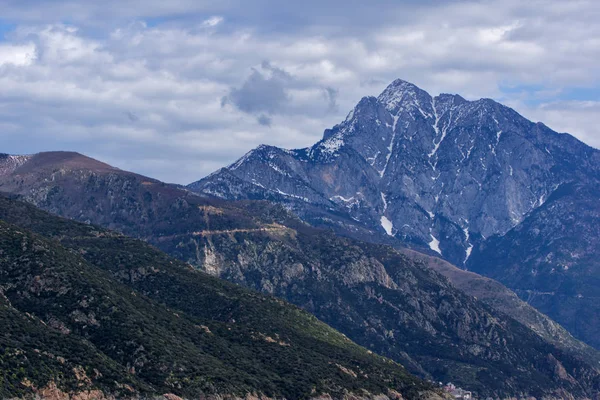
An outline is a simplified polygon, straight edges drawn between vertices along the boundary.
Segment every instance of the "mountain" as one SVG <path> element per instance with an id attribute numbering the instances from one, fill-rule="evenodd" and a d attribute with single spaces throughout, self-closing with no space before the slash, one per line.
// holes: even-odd
<path id="1" fill-rule="evenodd" d="M 570 352 L 586 360 L 592 365 L 600 365 L 600 353 L 588 345 L 575 339 L 565 328 L 518 297 L 516 293 L 497 281 L 477 274 L 473 272 L 463 270 L 439 258 L 421 253 L 408 249 L 400 249 L 400 252 L 447 277 L 453 285 L 465 293 L 474 297 L 491 307 L 515 319 L 531 329 L 545 340 L 560 348 L 566 349 Z"/>
<path id="2" fill-rule="evenodd" d="M 472 269 L 504 282 L 516 291 L 524 299 L 542 312 L 552 315 L 570 329 L 576 337 L 586 338 L 589 343 L 598 348 L 600 344 L 598 329 L 600 325 L 600 264 L 598 260 L 598 239 L 600 235 L 600 186 L 573 182 L 560 186 L 541 206 L 527 216 L 523 222 L 502 236 L 494 235 L 473 252 Z"/>
<path id="3" fill-rule="evenodd" d="M 489 99 L 468 101 L 457 95 L 442 94 L 434 97 L 410 83 L 397 79 L 377 97 L 364 97 L 342 123 L 325 131 L 323 139 L 310 148 L 287 150 L 262 145 L 236 162 L 189 186 L 191 190 L 225 199 L 264 199 L 283 204 L 312 225 L 332 228 L 338 233 L 376 242 L 407 246 L 442 257 L 453 264 L 499 280 L 563 325 L 582 340 L 600 349 L 599 324 L 600 304 L 591 293 L 600 292 L 599 236 L 595 234 L 599 222 L 597 205 L 600 176 L 600 153 L 569 135 L 556 133 L 543 124 L 530 122 L 513 110 Z M 560 207 L 547 201 L 566 192 Z M 508 252 L 513 255 L 510 266 L 499 255 Z M 537 242 L 516 234 L 538 236 Z M 533 220 L 543 211 L 545 220 Z M 541 271 L 555 271 L 553 276 L 547 276 Z"/>
<path id="4" fill-rule="evenodd" d="M 43 153 L 30 157 L 26 162 L 0 178 L 1 188 L 22 195 L 25 200 L 52 212 L 82 221 L 111 227 L 129 235 L 144 239 L 160 249 L 206 272 L 285 299 L 309 311 L 359 344 L 404 364 L 410 371 L 435 380 L 451 381 L 481 394 L 498 397 L 531 395 L 540 398 L 592 398 L 599 390 L 599 372 L 589 348 L 590 360 L 582 355 L 582 350 L 565 343 L 551 342 L 529 327 L 529 322 L 521 323 L 457 289 L 441 275 L 388 246 L 364 243 L 308 226 L 280 206 L 260 201 L 234 202 L 202 197 L 180 187 L 169 185 L 135 174 L 106 167 L 76 153 Z M 157 292 L 168 306 L 188 312 L 200 289 L 183 289 L 171 275 L 139 290 L 150 296 Z M 151 263 L 141 256 L 129 258 L 120 254 L 120 247 L 127 247 L 122 238 L 119 247 L 108 243 L 102 250 L 130 270 L 121 278 L 135 283 Z M 104 264 L 96 250 L 77 237 L 70 239 L 63 233 L 53 233 L 63 246 L 79 248 L 82 256 L 101 268 Z M 42 234 L 47 234 L 37 217 L 21 221 L 13 219 L 14 212 L 6 212 L 1 217 Z"/>
<path id="5" fill-rule="evenodd" d="M 374 355 L 301 310 L 282 301 L 247 290 L 199 272 L 142 242 L 96 227 L 52 216 L 29 205 L 1 196 L 0 201 L 0 316 L 3 328 L 0 334 L 0 396 L 4 398 L 37 396 L 61 398 L 66 395 L 95 398 L 149 396 L 154 395 L 219 398 L 242 398 L 247 395 L 294 399 L 331 395 L 335 398 L 374 398 L 441 398 L 426 384 L 411 376 L 398 364 Z"/>

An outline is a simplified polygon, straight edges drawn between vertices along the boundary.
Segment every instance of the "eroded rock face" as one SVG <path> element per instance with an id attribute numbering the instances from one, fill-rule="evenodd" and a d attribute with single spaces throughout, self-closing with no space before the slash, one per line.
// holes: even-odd
<path id="1" fill-rule="evenodd" d="M 50 382 L 47 386 L 37 391 L 37 397 L 46 400 L 113 400 L 116 398 L 111 395 L 107 395 L 99 390 L 85 390 L 80 392 L 68 393 L 58 388 L 55 382 Z"/>
<path id="2" fill-rule="evenodd" d="M 62 390 L 52 381 L 42 388 L 34 390 L 34 394 L 28 398 L 43 400 L 116 400 L 115 396 L 94 389 L 75 392 L 66 392 Z M 403 400 L 402 395 L 394 390 L 390 390 L 388 394 L 373 395 L 365 391 L 357 394 L 348 394 L 342 397 L 332 397 L 329 393 L 310 398 L 313 400 Z M 275 400 L 275 398 L 262 395 L 249 393 L 244 396 L 232 395 L 219 395 L 211 394 L 202 397 L 206 400 Z M 138 400 L 188 400 L 187 398 L 178 396 L 171 393 L 167 393 L 160 396 L 155 396 L 149 397 L 138 395 L 133 395 L 129 397 L 120 397 L 121 399 Z M 420 400 L 440 400 L 444 399 L 443 394 L 434 392 L 422 392 L 418 398 Z"/>
<path id="3" fill-rule="evenodd" d="M 442 94 L 434 97 L 408 82 L 396 80 L 377 97 L 364 97 L 342 123 L 326 131 L 321 141 L 306 149 L 288 150 L 267 146 L 258 147 L 233 164 L 189 186 L 191 190 L 226 199 L 266 199 L 284 204 L 312 225 L 332 228 L 339 233 L 372 241 L 408 245 L 441 257 L 458 266 L 493 277 L 515 289 L 524 299 L 535 295 L 534 304 L 566 327 L 576 336 L 599 348 L 600 310 L 584 312 L 589 302 L 576 300 L 580 294 L 584 298 L 591 281 L 595 292 L 600 290 L 598 279 L 600 244 L 597 233 L 600 220 L 598 197 L 600 177 L 600 153 L 569 135 L 556 133 L 541 123 L 533 123 L 511 109 L 489 99 L 468 101 L 457 95 Z M 575 287 L 567 293 L 555 288 L 565 281 L 575 281 Z M 502 262 L 491 252 L 509 252 L 513 255 L 510 262 Z M 541 270 L 556 271 L 556 277 L 542 277 Z M 582 275 L 589 280 L 585 283 L 579 282 Z M 563 196 L 567 188 L 576 188 Z"/>

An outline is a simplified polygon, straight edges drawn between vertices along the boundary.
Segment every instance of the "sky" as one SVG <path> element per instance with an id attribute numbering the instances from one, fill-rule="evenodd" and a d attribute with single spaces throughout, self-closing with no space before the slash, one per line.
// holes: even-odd
<path id="1" fill-rule="evenodd" d="M 532 121 L 541 121 L 558 132 L 569 132 L 593 147 L 600 148 L 600 4 L 597 0 L 518 0 L 485 1 L 385 0 L 375 1 L 342 0 L 289 2 L 261 0 L 234 1 L 172 0 L 0 0 L 0 153 L 25 154 L 56 150 L 78 151 L 118 167 L 174 183 L 188 184 L 230 163 L 261 143 L 290 148 L 306 147 L 321 139 L 324 130 L 342 121 L 362 96 L 377 95 L 396 78 L 408 80 L 432 94 L 457 93 L 468 99 L 491 98 L 510 106 Z"/>

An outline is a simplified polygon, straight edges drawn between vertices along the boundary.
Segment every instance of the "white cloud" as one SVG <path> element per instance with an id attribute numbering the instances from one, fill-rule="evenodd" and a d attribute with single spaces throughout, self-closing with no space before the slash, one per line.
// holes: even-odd
<path id="1" fill-rule="evenodd" d="M 202 25 L 208 27 L 214 27 L 218 25 L 223 22 L 224 18 L 220 16 L 213 16 L 207 19 L 202 22 Z"/>
<path id="2" fill-rule="evenodd" d="M 16 66 L 26 66 L 31 64 L 36 58 L 36 46 L 32 43 L 22 45 L 0 45 L 0 66 L 10 64 Z"/>
<path id="3" fill-rule="evenodd" d="M 542 122 L 556 131 L 563 133 L 569 133 L 577 137 L 591 146 L 600 149 L 600 125 L 598 121 L 600 113 L 600 101 L 555 101 L 557 102 L 544 103 L 537 107 L 530 108 L 524 106 L 519 108 L 525 116 L 533 120 Z"/>
<path id="4" fill-rule="evenodd" d="M 218 3 L 181 0 L 166 3 L 152 0 L 144 2 L 106 0 L 123 18 L 117 22 L 95 4 L 70 1 L 48 3 L 38 0 L 38 7 L 26 7 L 23 1 L 9 4 L 2 14 L 16 21 L 18 27 L 0 46 L 0 150 L 14 153 L 66 148 L 86 152 L 122 167 L 183 184 L 199 178 L 228 163 L 262 142 L 290 148 L 306 146 L 319 139 L 324 129 L 338 123 L 363 95 L 376 95 L 396 77 L 410 80 L 432 93 L 457 92 L 468 98 L 493 97 L 508 103 L 528 117 L 541 120 L 558 131 L 569 131 L 593 145 L 600 146 L 595 120 L 599 110 L 596 103 L 566 102 L 560 97 L 566 88 L 583 86 L 600 87 L 597 61 L 600 57 L 600 3 L 592 1 L 535 1 L 525 4 L 517 0 L 474 2 L 386 2 L 386 12 L 353 0 L 352 7 L 325 6 L 319 15 L 310 15 L 298 5 L 284 3 L 270 8 L 270 15 L 265 17 L 263 0 L 255 0 L 256 10 L 232 0 Z M 518 92 L 503 92 L 503 87 L 538 86 L 545 94 L 540 107 L 527 106 Z M 237 92 L 236 102 L 222 107 L 221 98 Z M 273 79 L 274 70 L 283 71 L 290 77 Z M 74 21 L 74 26 L 54 23 L 66 19 Z M 252 82 L 253 68 L 262 76 Z M 165 22 L 141 22 L 164 17 Z"/>

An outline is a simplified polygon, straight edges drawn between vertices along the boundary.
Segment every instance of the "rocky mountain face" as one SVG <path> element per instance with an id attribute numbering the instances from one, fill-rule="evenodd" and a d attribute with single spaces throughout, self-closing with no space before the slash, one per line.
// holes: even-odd
<path id="1" fill-rule="evenodd" d="M 571 330 L 575 336 L 586 339 L 593 346 L 600 349 L 600 338 L 597 331 L 600 326 L 600 263 L 598 259 L 600 231 L 600 186 L 573 182 L 560 186 L 543 205 L 528 215 L 523 222 L 502 236 L 493 236 L 474 251 L 470 265 L 473 270 L 503 281 L 517 292 L 519 296 L 543 312 L 553 316 Z"/>
<path id="2" fill-rule="evenodd" d="M 17 156 L 5 154 L 0 154 L 0 175 L 6 175 L 11 173 L 20 166 L 24 163 L 27 162 L 30 156 Z"/>
<path id="3" fill-rule="evenodd" d="M 401 253 L 416 261 L 421 262 L 428 267 L 447 277 L 456 287 L 465 293 L 474 297 L 493 308 L 517 320 L 534 331 L 545 340 L 559 347 L 568 349 L 572 353 L 586 360 L 592 365 L 600 365 L 600 353 L 582 342 L 575 339 L 565 328 L 542 313 L 528 303 L 520 299 L 517 294 L 499 282 L 470 271 L 463 270 L 438 257 L 427 255 L 408 249 L 398 249 Z"/>
<path id="4" fill-rule="evenodd" d="M 294 399 L 320 397 L 370 399 L 441 399 L 438 390 L 410 375 L 400 365 L 369 352 L 307 313 L 283 301 L 259 294 L 199 272 L 144 243 L 101 228 L 55 217 L 10 198 L 0 197 L 0 375 L 0 396 L 4 398 L 65 398 L 86 399 L 159 397 L 171 400 L 184 398 L 231 399 L 273 398 Z"/>
<path id="5" fill-rule="evenodd" d="M 458 266 L 491 276 L 519 291 L 523 298 L 545 298 L 534 303 L 580 338 L 600 349 L 598 315 L 583 323 L 579 318 L 587 307 L 585 290 L 576 288 L 562 292 L 559 278 L 553 281 L 554 290 L 539 282 L 537 263 L 570 278 L 572 274 L 589 277 L 589 284 L 598 280 L 598 236 L 593 234 L 598 224 L 596 189 L 600 179 L 600 153 L 569 135 L 556 133 L 541 123 L 532 123 L 513 110 L 489 99 L 468 101 L 457 95 L 442 94 L 434 97 L 408 82 L 396 80 L 377 97 L 364 97 L 342 123 L 326 131 L 322 140 L 308 148 L 291 151 L 263 145 L 251 151 L 238 161 L 189 186 L 191 190 L 225 199 L 264 199 L 284 204 L 312 225 L 329 227 L 342 234 L 373 241 L 408 245 L 441 257 Z M 515 248 L 509 232 L 523 232 L 525 225 L 539 238 L 538 242 Z M 513 252 L 515 264 L 490 263 L 491 252 Z M 545 203 L 567 187 L 575 187 L 563 202 L 564 207 L 551 207 Z M 546 220 L 534 222 L 530 217 L 543 209 Z M 562 237 L 562 241 L 542 241 L 550 236 Z M 578 232 L 568 228 L 576 220 Z M 519 262 L 525 258 L 538 260 L 531 263 Z M 566 211 L 567 204 L 577 207 Z"/>
<path id="6" fill-rule="evenodd" d="M 566 343 L 548 341 L 539 333 L 548 329 L 525 321 L 521 323 L 457 289 L 446 279 L 425 265 L 399 253 L 391 247 L 364 243 L 310 227 L 279 206 L 264 202 L 251 201 L 233 202 L 201 197 L 181 188 L 112 168 L 74 153 L 52 153 L 33 156 L 28 162 L 0 178 L 1 188 L 22 195 L 24 199 L 54 213 L 83 221 L 109 226 L 127 234 L 145 239 L 157 247 L 206 272 L 285 299 L 309 311 L 359 344 L 402 363 L 411 371 L 425 377 L 455 382 L 482 395 L 548 398 L 591 398 L 597 395 L 600 385 L 598 367 L 580 350 Z M 143 289 L 143 294 L 161 293 L 161 301 L 188 312 L 201 289 L 182 289 L 171 276 Z M 105 244 L 102 248 L 123 266 L 132 265 L 130 273 L 121 275 L 125 281 L 137 282 L 146 265 L 153 265 L 145 257 L 121 255 L 122 242 L 118 245 Z M 102 267 L 107 262 L 95 258 L 96 250 L 75 237 L 73 241 L 89 262 Z M 21 226 L 44 233 L 36 224 L 37 218 L 32 218 Z M 72 246 L 62 233 L 56 233 L 63 246 Z M 10 220 L 12 213 L 7 213 L 0 217 Z"/>

